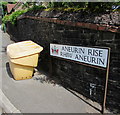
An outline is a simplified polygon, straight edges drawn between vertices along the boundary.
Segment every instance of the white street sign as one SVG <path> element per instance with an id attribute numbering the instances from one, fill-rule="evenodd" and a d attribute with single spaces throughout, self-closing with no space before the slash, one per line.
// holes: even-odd
<path id="1" fill-rule="evenodd" d="M 53 56 L 59 57 L 62 58 L 71 60 L 79 62 L 88 64 L 92 65 L 106 68 L 107 67 L 108 55 L 108 49 L 106 48 L 94 48 L 88 47 L 74 46 L 64 45 L 54 44 L 50 44 L 50 55 Z"/>

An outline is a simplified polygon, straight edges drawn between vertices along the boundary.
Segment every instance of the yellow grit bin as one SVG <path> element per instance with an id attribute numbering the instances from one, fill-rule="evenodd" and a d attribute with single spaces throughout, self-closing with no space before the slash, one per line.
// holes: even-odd
<path id="1" fill-rule="evenodd" d="M 13 75 L 15 80 L 29 79 L 32 78 L 34 67 L 36 67 L 38 63 L 38 58 L 40 53 L 43 49 L 43 47 L 41 47 L 41 46 L 37 44 L 32 41 L 28 40 L 30 41 L 24 41 L 11 44 L 7 46 L 7 53 L 9 61 L 10 68 L 11 72 Z"/>

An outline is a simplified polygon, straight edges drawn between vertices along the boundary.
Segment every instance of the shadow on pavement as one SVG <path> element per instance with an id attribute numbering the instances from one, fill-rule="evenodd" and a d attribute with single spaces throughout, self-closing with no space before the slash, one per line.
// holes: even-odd
<path id="1" fill-rule="evenodd" d="M 73 94 L 81 100 L 83 101 L 90 106 L 93 107 L 93 108 L 101 113 L 102 113 L 102 110 L 101 110 L 90 103 L 86 101 L 86 100 L 82 98 L 73 91 L 68 88 L 64 88 Z"/>
<path id="2" fill-rule="evenodd" d="M 6 68 L 8 75 L 10 78 L 14 78 L 11 72 L 9 62 L 6 63 Z"/>
<path id="3" fill-rule="evenodd" d="M 37 72 L 37 76 L 35 72 L 33 79 L 34 80 L 36 80 L 40 82 L 41 83 L 46 83 L 56 85 L 58 84 L 52 79 L 47 76 L 49 75 L 46 75 L 42 72 Z"/>

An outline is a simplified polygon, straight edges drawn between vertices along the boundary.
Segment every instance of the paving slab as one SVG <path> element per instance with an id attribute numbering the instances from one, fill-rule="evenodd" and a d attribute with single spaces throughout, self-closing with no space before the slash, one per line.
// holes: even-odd
<path id="1" fill-rule="evenodd" d="M 2 65 L 0 65 L 0 67 L 2 70 L 2 81 L 1 80 L 2 84 L 2 91 L 7 98 L 11 104 L 13 104 L 16 109 L 17 110 L 22 113 L 99 113 L 99 111 L 98 111 L 87 104 L 79 98 L 74 95 L 70 92 L 61 86 L 57 85 L 58 84 L 55 85 L 46 81 L 47 76 L 41 73 L 36 70 L 36 71 L 32 79 L 22 80 L 17 81 L 13 79 L 13 77 L 10 71 L 9 64 L 6 52 L 6 49 L 7 45 L 13 43 L 13 41 L 11 41 L 9 35 L 4 33 L 1 34 L 3 34 L 1 40 L 2 38 L 2 50 L 0 50 L 0 54 L 2 59 Z"/>

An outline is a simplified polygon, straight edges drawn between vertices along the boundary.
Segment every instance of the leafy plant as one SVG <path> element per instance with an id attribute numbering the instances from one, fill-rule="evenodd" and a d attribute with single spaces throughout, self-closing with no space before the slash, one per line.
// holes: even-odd
<path id="1" fill-rule="evenodd" d="M 15 24 L 17 17 L 21 15 L 27 11 L 28 10 L 19 10 L 17 11 L 12 13 L 9 17 L 10 22 L 13 24 Z"/>
<path id="2" fill-rule="evenodd" d="M 9 21 L 9 17 L 10 16 L 6 15 L 2 18 L 2 23 L 5 24 Z"/>
<path id="3" fill-rule="evenodd" d="M 1 4 L 3 5 L 7 5 L 9 3 L 5 1 L 2 1 Z"/>
<path id="4" fill-rule="evenodd" d="M 16 22 L 17 17 L 21 15 L 26 12 L 28 11 L 26 10 L 19 10 L 15 12 L 14 12 L 10 15 L 5 15 L 2 20 L 2 23 L 5 24 L 9 21 L 13 24 L 17 23 Z"/>

